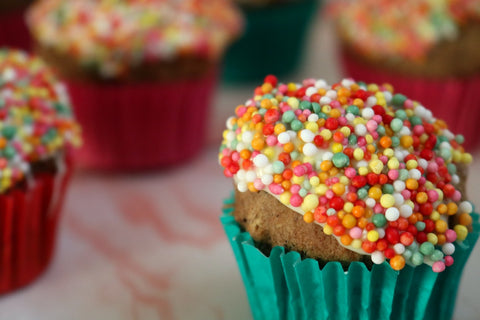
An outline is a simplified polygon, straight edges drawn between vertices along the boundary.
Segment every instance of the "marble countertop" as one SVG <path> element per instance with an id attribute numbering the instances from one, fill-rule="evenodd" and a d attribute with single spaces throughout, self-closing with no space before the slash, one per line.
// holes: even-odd
<path id="1" fill-rule="evenodd" d="M 246 100 L 251 94 L 252 86 L 236 88 L 222 86 L 219 90 L 215 100 L 208 145 L 201 154 L 190 162 L 175 168 L 147 174 L 125 175 L 110 175 L 78 172 L 73 181 L 64 209 L 56 255 L 48 271 L 35 283 L 14 293 L 0 297 L 0 320 L 53 320 L 68 319 L 137 320 L 210 319 L 242 320 L 251 319 L 249 307 L 235 260 L 219 220 L 222 200 L 230 194 L 231 182 L 224 177 L 217 161 L 217 149 L 224 121 L 236 105 Z M 298 80 L 308 76 L 323 77 L 330 81 L 338 80 L 339 73 L 333 58 L 335 52 L 331 42 L 331 27 L 321 19 L 312 31 L 306 62 L 300 72 L 291 78 Z M 466 267 L 458 295 L 455 319 L 478 319 L 480 308 L 478 301 L 480 293 L 480 247 L 478 244 Z M 480 186 L 475 183 L 480 180 L 480 159 L 471 167 L 468 185 L 469 197 L 480 208 Z M 476 160 L 480 158 L 480 152 L 475 152 Z"/>

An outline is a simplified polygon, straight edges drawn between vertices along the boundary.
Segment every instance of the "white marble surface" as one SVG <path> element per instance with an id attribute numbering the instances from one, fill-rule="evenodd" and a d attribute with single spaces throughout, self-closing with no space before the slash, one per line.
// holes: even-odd
<path id="1" fill-rule="evenodd" d="M 249 97 L 252 88 L 235 88 L 222 87 L 217 96 L 210 131 L 210 146 L 191 162 L 174 169 L 154 173 L 135 175 L 98 175 L 80 171 L 75 177 L 68 196 L 61 225 L 57 254 L 50 268 L 37 282 L 17 292 L 0 297 L 0 320 L 60 320 L 64 319 L 77 320 L 91 319 L 114 320 L 175 320 L 212 320 L 216 319 L 237 320 L 251 319 L 249 308 L 236 263 L 218 218 L 223 197 L 230 195 L 231 183 L 224 177 L 217 161 L 217 147 L 224 121 L 236 105 Z M 335 61 L 329 25 L 322 22 L 315 26 L 305 63 L 300 73 L 291 79 L 296 80 L 309 76 L 323 77 L 331 81 L 337 80 L 339 76 Z M 480 292 L 480 246 L 477 245 L 465 270 L 458 297 L 455 319 L 477 319 L 480 312 L 479 296 Z M 480 187 L 476 182 L 480 180 L 480 152 L 477 153 L 468 183 L 470 199 L 480 208 Z"/>

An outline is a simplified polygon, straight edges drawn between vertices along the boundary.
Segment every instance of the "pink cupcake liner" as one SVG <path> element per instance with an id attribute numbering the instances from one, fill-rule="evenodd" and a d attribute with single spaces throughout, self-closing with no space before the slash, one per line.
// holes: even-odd
<path id="1" fill-rule="evenodd" d="M 53 255 L 56 240 L 57 226 L 68 182 L 72 173 L 72 161 L 71 156 L 67 154 L 64 171 L 56 174 L 37 174 L 26 188 L 17 188 L 5 194 L 0 195 L 0 294 L 7 293 L 31 283 L 43 273 L 49 264 Z"/>
<path id="2" fill-rule="evenodd" d="M 213 70 L 201 78 L 168 82 L 127 84 L 89 83 L 66 81 L 77 118 L 83 129 L 84 145 L 78 153 L 79 165 L 87 168 L 109 170 L 128 170 L 132 171 L 158 168 L 178 163 L 194 156 L 200 151 L 204 143 L 207 124 L 207 118 L 211 97 L 217 76 L 217 72 Z"/>
<path id="3" fill-rule="evenodd" d="M 346 76 L 354 78 L 355 80 L 370 83 L 389 83 L 394 86 L 395 92 L 401 93 L 411 98 L 420 102 L 426 107 L 432 111 L 435 117 L 446 121 L 451 131 L 456 134 L 462 134 L 465 138 L 465 142 L 463 145 L 466 149 L 471 150 L 480 145 L 480 135 L 478 132 L 478 124 L 480 120 L 480 106 L 478 96 L 480 89 L 480 75 L 475 75 L 467 77 L 454 77 L 443 79 L 434 79 L 399 75 L 374 68 L 358 61 L 345 52 L 343 52 L 341 58 L 343 69 Z"/>
<path id="4" fill-rule="evenodd" d="M 10 12 L 4 13 L 0 13 L 0 47 L 12 47 L 29 51 L 32 47 L 32 42 L 29 30 L 26 24 L 25 17 L 25 10 L 21 9 Z"/>

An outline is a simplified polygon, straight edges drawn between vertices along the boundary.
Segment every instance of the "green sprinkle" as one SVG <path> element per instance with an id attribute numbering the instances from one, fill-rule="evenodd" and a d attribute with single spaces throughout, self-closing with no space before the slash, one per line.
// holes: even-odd
<path id="1" fill-rule="evenodd" d="M 311 110 L 313 109 L 312 104 L 308 101 L 301 101 L 299 107 L 302 110 Z"/>
<path id="2" fill-rule="evenodd" d="M 7 159 L 11 159 L 15 156 L 16 152 L 14 148 L 12 146 L 8 145 L 4 148 L 3 153 L 3 154 Z"/>
<path id="3" fill-rule="evenodd" d="M 405 110 L 397 110 L 395 113 L 395 117 L 403 121 L 404 120 L 406 120 L 408 118 L 406 113 Z"/>
<path id="4" fill-rule="evenodd" d="M 391 136 L 392 146 L 393 148 L 394 146 L 394 148 L 399 146 L 400 144 L 400 140 L 397 136 L 393 136 L 392 138 Z"/>
<path id="5" fill-rule="evenodd" d="M 403 127 L 403 122 L 402 120 L 398 118 L 395 118 L 391 121 L 390 125 L 391 129 L 395 132 L 399 132 Z"/>
<path id="6" fill-rule="evenodd" d="M 358 190 L 357 193 L 358 197 L 361 199 L 365 199 L 367 197 L 368 193 L 368 191 L 364 188 L 362 188 Z"/>
<path id="7" fill-rule="evenodd" d="M 358 107 L 354 105 L 351 105 L 347 107 L 346 112 L 349 113 L 353 114 L 354 115 L 359 115 L 360 113 L 359 109 Z"/>
<path id="8" fill-rule="evenodd" d="M 419 252 L 414 252 L 416 253 L 413 253 L 411 260 L 412 263 L 417 266 L 421 265 L 423 263 L 424 259 L 423 255 Z"/>
<path id="9" fill-rule="evenodd" d="M 299 152 L 297 151 L 292 151 L 290 154 L 291 158 L 294 160 L 296 160 L 299 156 Z"/>
<path id="10" fill-rule="evenodd" d="M 454 174 L 457 172 L 457 168 L 455 164 L 451 163 L 449 163 L 448 165 L 447 163 L 447 168 L 449 173 L 453 175 Z"/>
<path id="11" fill-rule="evenodd" d="M 8 125 L 7 125 L 3 127 L 2 131 L 1 131 L 3 136 L 7 139 L 10 140 L 15 136 L 17 129 L 15 127 Z"/>
<path id="12" fill-rule="evenodd" d="M 392 184 L 386 184 L 384 185 L 383 185 L 382 189 L 382 193 L 387 194 L 393 194 L 394 190 L 394 188 Z"/>
<path id="13" fill-rule="evenodd" d="M 418 231 L 423 231 L 425 228 L 425 223 L 421 221 L 417 221 L 415 225 Z"/>
<path id="14" fill-rule="evenodd" d="M 430 259 L 434 261 L 438 261 L 442 260 L 444 256 L 443 252 L 437 249 L 431 254 Z"/>
<path id="15" fill-rule="evenodd" d="M 403 181 L 405 181 L 409 178 L 409 174 L 407 169 L 400 169 L 399 172 L 399 179 Z"/>
<path id="16" fill-rule="evenodd" d="M 320 104 L 319 104 L 315 102 L 313 102 L 312 105 L 313 112 L 318 114 L 321 110 L 321 108 Z"/>
<path id="17" fill-rule="evenodd" d="M 460 144 L 463 144 L 465 140 L 464 136 L 460 134 L 459 134 L 455 136 L 455 141 Z"/>
<path id="18" fill-rule="evenodd" d="M 384 215 L 382 214 L 376 214 L 372 217 L 372 221 L 376 227 L 382 227 L 386 225 L 387 221 Z"/>
<path id="19" fill-rule="evenodd" d="M 305 188 L 301 188 L 298 193 L 301 197 L 305 197 L 308 193 L 306 189 Z"/>
<path id="20" fill-rule="evenodd" d="M 332 158 L 332 161 L 335 167 L 339 168 L 343 168 L 349 165 L 350 161 L 349 157 L 343 153 L 341 152 L 334 154 Z"/>
<path id="21" fill-rule="evenodd" d="M 409 121 L 411 122 L 412 126 L 412 127 L 416 125 L 422 125 L 422 119 L 420 117 L 416 116 L 411 116 L 413 117 L 410 117 Z"/>
<path id="22" fill-rule="evenodd" d="M 357 136 L 353 134 L 351 134 L 348 138 L 348 144 L 353 146 L 357 144 Z"/>
<path id="23" fill-rule="evenodd" d="M 427 241 L 421 244 L 419 249 L 422 254 L 426 256 L 431 256 L 435 249 L 433 244 Z"/>
<path id="24" fill-rule="evenodd" d="M 407 97 L 401 94 L 395 94 L 392 98 L 392 102 L 393 106 L 398 107 L 402 107 L 407 99 Z"/>
<path id="25" fill-rule="evenodd" d="M 291 110 L 287 110 L 282 116 L 282 121 L 285 123 L 289 123 L 293 121 L 296 117 L 294 112 Z"/>
<path id="26" fill-rule="evenodd" d="M 278 161 L 273 162 L 272 166 L 274 173 L 279 174 L 283 172 L 285 168 L 284 162 L 276 160 Z"/>

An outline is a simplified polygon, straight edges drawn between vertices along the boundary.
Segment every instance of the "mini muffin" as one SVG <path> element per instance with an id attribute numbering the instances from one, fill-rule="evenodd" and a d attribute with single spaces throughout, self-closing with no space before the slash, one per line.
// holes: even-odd
<path id="1" fill-rule="evenodd" d="M 223 78 L 227 83 L 256 82 L 260 81 L 268 74 L 273 73 L 281 75 L 294 73 L 300 65 L 311 25 L 318 11 L 319 0 L 236 0 L 245 17 L 246 22 L 245 32 L 228 50 L 224 60 L 223 69 Z"/>
<path id="2" fill-rule="evenodd" d="M 324 80 L 308 79 L 299 84 L 278 84 L 276 77 L 268 76 L 263 84 L 255 89 L 253 98 L 235 108 L 235 115 L 228 119 L 218 159 L 227 177 L 233 178 L 235 193 L 227 202 L 222 220 L 238 261 L 255 319 L 449 319 L 452 315 L 461 272 L 478 237 L 478 215 L 473 212 L 472 204 L 466 200 L 465 185 L 467 166 L 473 159 L 462 147 L 462 137 L 453 134 L 442 120 L 437 119 L 422 104 L 394 91 L 390 85 L 365 84 L 348 78 L 330 86 Z"/>
<path id="3" fill-rule="evenodd" d="M 377 1 L 367 0 L 357 1 L 341 0 L 333 3 L 335 17 L 341 49 L 343 67 L 346 74 L 362 81 L 369 82 L 375 81 L 391 83 L 396 89 L 420 101 L 439 117 L 446 120 L 452 130 L 468 137 L 464 145 L 467 149 L 474 147 L 479 141 L 476 137 L 476 123 L 480 116 L 480 112 L 476 106 L 476 93 L 480 88 L 480 21 L 480 1 L 451 0 L 431 1 L 426 0 L 390 1 Z"/>
<path id="4" fill-rule="evenodd" d="M 0 2 L 0 47 L 7 46 L 28 50 L 31 48 L 31 37 L 25 21 L 25 13 L 27 8 L 34 0 L 4 0 Z"/>
<path id="5" fill-rule="evenodd" d="M 190 158 L 200 151 L 204 141 L 210 99 L 216 83 L 217 64 L 225 48 L 241 29 L 241 16 L 227 0 L 199 1 L 192 0 L 176 1 L 76 0 L 72 1 L 44 0 L 36 3 L 29 12 L 29 24 L 36 42 L 36 50 L 66 80 L 78 118 L 84 129 L 85 144 L 79 155 L 80 165 L 92 168 L 119 170 L 135 170 L 157 168 L 177 163 Z"/>
<path id="6" fill-rule="evenodd" d="M 54 249 L 58 222 L 65 193 L 72 171 L 73 160 L 72 149 L 80 144 L 79 128 L 73 117 L 65 87 L 57 79 L 41 59 L 16 50 L 0 49 L 0 172 L 0 293 L 5 293 L 28 284 L 38 277 L 46 268 L 51 260 Z"/>

